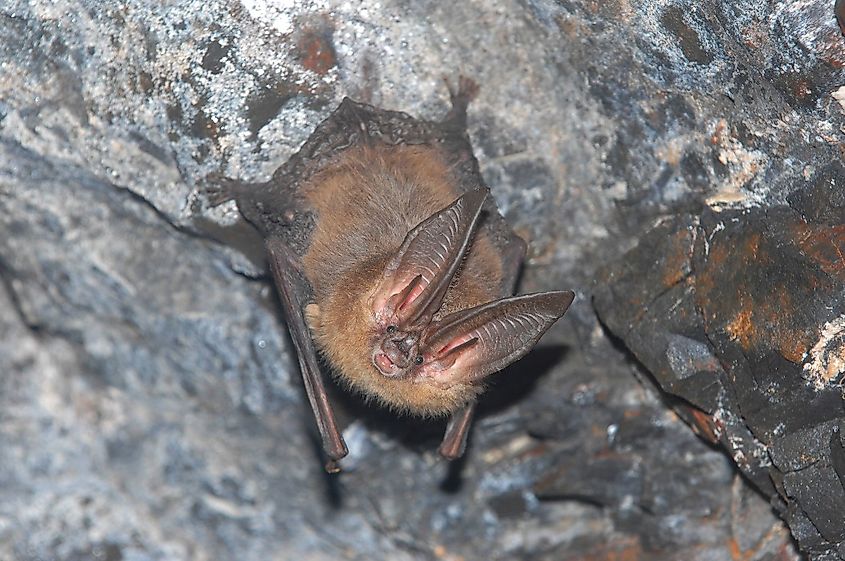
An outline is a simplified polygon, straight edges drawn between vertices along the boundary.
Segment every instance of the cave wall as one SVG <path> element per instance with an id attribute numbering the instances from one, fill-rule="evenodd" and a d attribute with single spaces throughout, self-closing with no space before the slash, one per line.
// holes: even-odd
<path id="1" fill-rule="evenodd" d="M 591 303 L 608 264 L 621 263 L 655 225 L 722 210 L 742 216 L 803 197 L 812 208 L 814 186 L 841 181 L 836 163 L 842 158 L 843 41 L 827 2 L 655 1 L 331 2 L 58 2 L 6 2 L 0 15 L 0 559 L 512 559 L 798 559 L 788 529 L 764 497 L 740 476 L 731 458 L 696 436 L 668 404 L 653 378 L 599 322 Z M 350 454 L 340 478 L 322 474 L 292 353 L 255 237 L 230 205 L 211 209 L 198 187 L 212 172 L 251 181 L 266 180 L 344 96 L 429 119 L 442 117 L 449 101 L 442 77 L 473 76 L 482 90 L 470 109 L 469 131 L 486 180 L 504 214 L 531 247 L 520 291 L 574 287 L 577 303 L 530 357 L 498 376 L 473 433 L 467 460 L 449 467 L 433 453 L 443 425 L 397 418 L 336 391 Z M 837 189 L 819 213 L 835 213 Z"/>

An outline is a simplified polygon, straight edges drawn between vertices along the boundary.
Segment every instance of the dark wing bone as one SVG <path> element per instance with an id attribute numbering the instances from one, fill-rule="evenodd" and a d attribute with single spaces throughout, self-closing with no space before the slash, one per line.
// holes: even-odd
<path id="1" fill-rule="evenodd" d="M 270 237 L 265 241 L 271 270 L 288 323 L 291 337 L 295 347 L 306 392 L 314 414 L 324 450 L 329 460 L 325 468 L 330 473 L 341 471 L 336 462 L 347 455 L 348 450 L 337 426 L 318 365 L 316 351 L 303 315 L 303 302 L 301 295 L 306 294 L 305 281 L 299 271 L 298 258 L 286 244 L 278 238 Z"/>

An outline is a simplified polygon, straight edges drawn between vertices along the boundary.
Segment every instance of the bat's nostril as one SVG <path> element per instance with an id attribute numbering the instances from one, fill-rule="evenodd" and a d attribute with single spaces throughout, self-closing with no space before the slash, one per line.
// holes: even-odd
<path id="1" fill-rule="evenodd" d="M 396 346 L 402 353 L 407 355 L 413 350 L 416 344 L 416 338 L 411 336 L 407 336 L 400 339 L 393 340 Z"/>

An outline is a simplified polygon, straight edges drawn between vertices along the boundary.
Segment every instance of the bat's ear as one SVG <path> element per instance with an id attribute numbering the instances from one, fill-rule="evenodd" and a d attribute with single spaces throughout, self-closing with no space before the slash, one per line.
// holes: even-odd
<path id="1" fill-rule="evenodd" d="M 432 326 L 425 338 L 426 356 L 434 375 L 445 380 L 451 379 L 456 382 L 472 383 L 500 370 L 528 353 L 544 333 L 566 312 L 574 298 L 573 291 L 561 291 L 535 294 L 502 299 L 451 314 Z"/>
<path id="2" fill-rule="evenodd" d="M 390 317 L 403 329 L 421 328 L 427 325 L 440 306 L 454 276 L 460 266 L 480 217 L 482 205 L 488 194 L 486 188 L 464 194 L 450 205 L 422 222 L 407 235 L 402 245 L 386 267 L 383 279 L 375 295 L 375 310 Z"/>

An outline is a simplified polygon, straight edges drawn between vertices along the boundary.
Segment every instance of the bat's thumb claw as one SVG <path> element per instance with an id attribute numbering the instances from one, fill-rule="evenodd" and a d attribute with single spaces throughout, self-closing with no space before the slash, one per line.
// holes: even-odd
<path id="1" fill-rule="evenodd" d="M 236 198 L 237 182 L 218 173 L 213 172 L 200 181 L 197 190 L 198 193 L 206 198 L 211 207 L 215 207 L 225 203 Z"/>

